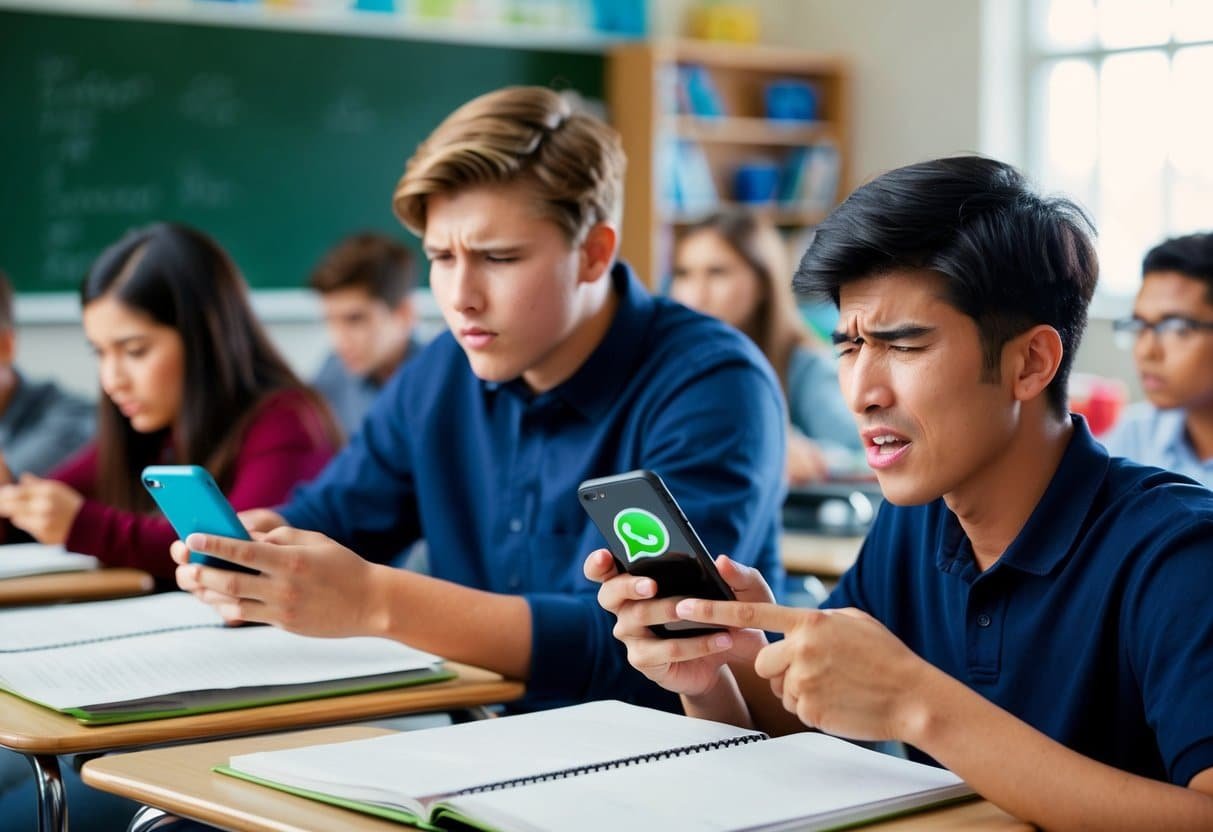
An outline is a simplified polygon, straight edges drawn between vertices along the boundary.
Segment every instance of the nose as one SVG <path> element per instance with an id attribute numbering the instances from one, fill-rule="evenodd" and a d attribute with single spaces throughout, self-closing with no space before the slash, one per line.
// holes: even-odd
<path id="1" fill-rule="evenodd" d="M 872 413 L 891 407 L 894 400 L 893 393 L 885 367 L 874 352 L 861 346 L 851 361 L 840 364 L 839 373 L 840 386 L 849 407 L 856 414 Z"/>
<path id="2" fill-rule="evenodd" d="M 1156 359 L 1160 357 L 1163 351 L 1162 340 L 1154 328 L 1145 328 L 1140 333 L 1134 344 L 1134 357 L 1139 361 L 1146 359 Z"/>
<path id="3" fill-rule="evenodd" d="M 449 286 L 449 302 L 454 310 L 464 313 L 472 313 L 482 311 L 484 307 L 484 293 L 478 271 L 469 257 L 457 256 L 447 270 L 446 280 Z"/>
<path id="4" fill-rule="evenodd" d="M 127 386 L 128 379 L 127 375 L 122 367 L 121 362 L 111 357 L 103 357 L 99 363 L 99 378 L 102 389 L 108 395 L 112 395 Z"/>

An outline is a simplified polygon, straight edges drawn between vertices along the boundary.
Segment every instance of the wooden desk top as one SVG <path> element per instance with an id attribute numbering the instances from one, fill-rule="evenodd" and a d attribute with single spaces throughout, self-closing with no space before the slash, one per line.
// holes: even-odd
<path id="1" fill-rule="evenodd" d="M 781 561 L 789 573 L 812 574 L 827 577 L 839 577 L 854 563 L 864 539 L 860 536 L 831 536 L 802 532 L 783 531 L 780 543 Z"/>
<path id="2" fill-rule="evenodd" d="M 93 727 L 81 725 L 73 718 L 0 691 L 0 746 L 28 754 L 58 754 L 107 751 L 148 745 L 321 726 L 418 712 L 464 708 L 515 700 L 522 696 L 525 689 L 521 682 L 509 681 L 492 672 L 448 661 L 446 667 L 458 673 L 456 679 L 432 684 L 190 716 Z"/>
<path id="3" fill-rule="evenodd" d="M 79 572 L 60 573 L 1 579 L 0 584 L 0 606 L 7 606 L 74 601 L 101 600 L 146 594 L 153 590 L 153 579 L 151 575 L 135 569 L 121 568 L 104 568 Z"/>
<path id="4" fill-rule="evenodd" d="M 212 772 L 210 767 L 225 762 L 234 754 L 361 739 L 392 732 L 383 729 L 366 726 L 349 726 L 270 736 L 254 737 L 142 751 L 105 757 L 89 761 L 83 768 L 83 781 L 89 785 L 182 816 L 245 832 L 327 832 L 336 828 L 350 832 L 399 832 L 410 827 L 288 794 Z M 976 830 L 980 832 L 1024 832 L 1031 829 L 986 801 L 977 801 L 865 827 L 880 832 L 923 832 L 927 830 Z"/>

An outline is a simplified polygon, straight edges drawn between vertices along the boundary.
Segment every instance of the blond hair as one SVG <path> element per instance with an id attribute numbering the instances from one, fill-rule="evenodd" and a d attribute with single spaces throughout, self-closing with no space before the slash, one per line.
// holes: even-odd
<path id="1" fill-rule="evenodd" d="M 580 243 L 591 226 L 606 221 L 619 222 L 625 158 L 617 132 L 597 118 L 576 110 L 568 98 L 545 87 L 508 87 L 479 96 L 458 108 L 432 132 L 411 157 L 393 195 L 393 211 L 409 230 L 421 236 L 425 230 L 427 196 L 448 194 L 471 186 L 524 183 L 533 189 L 545 215 L 556 223 L 572 243 Z"/>

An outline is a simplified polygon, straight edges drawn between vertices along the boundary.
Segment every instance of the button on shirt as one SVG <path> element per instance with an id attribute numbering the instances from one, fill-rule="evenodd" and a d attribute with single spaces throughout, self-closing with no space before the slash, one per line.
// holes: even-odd
<path id="1" fill-rule="evenodd" d="M 1130 407 L 1110 434 L 1101 440 L 1111 455 L 1125 457 L 1142 464 L 1159 467 L 1182 474 L 1213 489 L 1213 459 L 1201 460 L 1186 435 L 1186 412 L 1182 409 L 1161 410 L 1143 402 Z"/>
<path id="2" fill-rule="evenodd" d="M 1183 785 L 1213 763 L 1213 505 L 1213 493 L 1173 474 L 1108 456 L 1079 417 L 1074 417 L 1074 434 L 1051 483 L 1021 532 L 991 568 L 979 572 L 967 536 L 941 499 L 924 506 L 883 505 L 857 561 L 823 607 L 859 607 L 880 620 L 921 657 L 1057 741 L 1086 756 L 1139 775 Z"/>
<path id="3" fill-rule="evenodd" d="M 615 618 L 597 606 L 596 587 L 581 574 L 585 555 L 606 543 L 580 506 L 576 490 L 582 480 L 644 467 L 659 473 L 709 548 L 759 568 L 778 593 L 782 577 L 777 552 L 786 413 L 777 379 L 755 346 L 733 329 L 664 299 L 651 297 L 626 266 L 618 264 L 610 275 L 620 303 L 605 339 L 572 377 L 550 391 L 534 396 L 520 380 L 499 384 L 478 380 L 453 336 L 445 332 L 389 382 L 350 444 L 314 483 L 301 489 L 282 513 L 293 526 L 324 532 L 371 560 L 383 561 L 419 536 L 427 539 L 433 575 L 470 587 L 525 596 L 532 614 L 532 664 L 524 710 L 600 698 L 616 698 L 676 709 L 678 700 L 628 667 L 623 647 L 611 634 Z"/>

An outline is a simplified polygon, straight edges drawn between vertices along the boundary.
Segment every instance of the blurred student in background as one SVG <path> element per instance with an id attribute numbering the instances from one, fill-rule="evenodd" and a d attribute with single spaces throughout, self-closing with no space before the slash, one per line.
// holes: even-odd
<path id="1" fill-rule="evenodd" d="M 689 227 L 677 242 L 670 296 L 692 308 L 726 322 L 749 336 L 761 349 L 777 373 L 787 398 L 791 427 L 787 448 L 787 474 L 792 485 L 825 479 L 833 456 L 843 464 L 861 448 L 856 425 L 841 395 L 832 354 L 812 336 L 801 319 L 790 286 L 790 275 L 783 244 L 776 229 L 747 210 L 735 208 L 718 212 Z"/>
<path id="2" fill-rule="evenodd" d="M 354 435 L 381 388 L 394 372 L 421 348 L 415 336 L 416 314 L 412 298 L 417 272 L 413 254 L 402 244 L 386 235 L 368 232 L 350 236 L 331 249 L 314 269 L 308 285 L 320 295 L 326 326 L 333 349 L 313 382 L 314 388 L 327 400 L 347 436 Z"/>
<path id="3" fill-rule="evenodd" d="M 98 360 L 101 389 L 97 440 L 44 479 L 27 474 L 0 487 L 0 515 L 34 539 L 98 557 L 105 565 L 138 567 L 164 579 L 174 572 L 168 548 L 176 536 L 167 520 L 159 515 L 139 476 L 145 465 L 168 463 L 195 464 L 206 467 L 237 510 L 282 502 L 293 486 L 318 474 L 338 446 L 338 433 L 324 404 L 296 377 L 271 344 L 250 308 L 244 281 L 228 256 L 209 237 L 181 225 L 157 224 L 129 232 L 100 255 L 82 285 L 83 327 Z"/>
<path id="4" fill-rule="evenodd" d="M 26 472 L 42 476 L 80 448 L 93 436 L 96 406 L 84 399 L 67 393 L 50 381 L 31 382 L 16 369 L 17 339 L 13 308 L 13 291 L 7 276 L 0 270 L 0 479 L 7 481 Z"/>
<path id="5" fill-rule="evenodd" d="M 1132 351 L 1147 401 L 1131 407 L 1114 430 L 1103 441 L 1111 454 L 1181 473 L 1213 488 L 1213 233 L 1199 233 L 1167 240 L 1148 252 L 1143 261 L 1143 282 L 1135 301 L 1132 316 L 1114 323 L 1118 340 Z"/>

